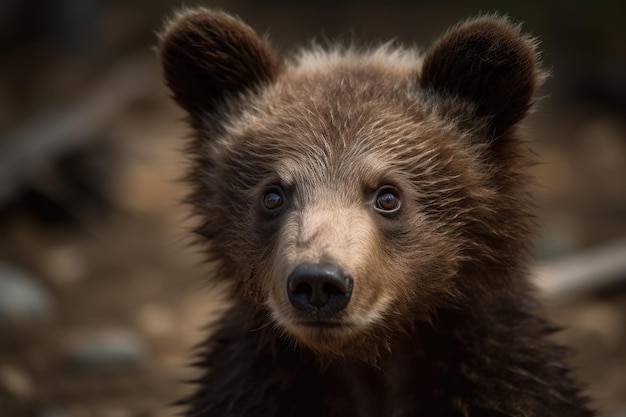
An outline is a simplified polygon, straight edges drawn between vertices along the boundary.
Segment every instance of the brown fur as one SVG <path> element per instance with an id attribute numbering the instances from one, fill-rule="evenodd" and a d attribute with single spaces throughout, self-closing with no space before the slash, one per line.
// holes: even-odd
<path id="1" fill-rule="evenodd" d="M 196 188 L 190 199 L 202 221 L 197 231 L 209 245 L 207 253 L 217 266 L 217 279 L 232 283 L 232 306 L 208 342 L 199 365 L 208 369 L 195 396 L 190 397 L 188 416 L 589 416 L 577 389 L 559 363 L 563 351 L 546 340 L 552 328 L 535 316 L 534 293 L 526 277 L 533 229 L 527 151 L 518 134 L 517 124 L 526 114 L 544 75 L 538 67 L 534 42 L 504 19 L 487 17 L 465 22 L 443 35 L 423 57 L 414 51 L 384 46 L 370 52 L 338 47 L 330 52 L 315 48 L 281 64 L 269 45 L 241 21 L 224 14 L 199 9 L 178 15 L 159 38 L 165 78 L 179 104 L 188 111 L 195 135 L 190 151 L 195 161 L 189 178 Z M 291 305 L 286 293 L 287 276 L 302 262 L 335 262 L 352 275 L 355 285 L 349 304 L 320 327 Z M 396 215 L 382 215 L 374 209 L 377 189 L 392 186 L 402 203 Z M 285 204 L 270 214 L 261 206 L 265 193 L 280 188 Z"/>

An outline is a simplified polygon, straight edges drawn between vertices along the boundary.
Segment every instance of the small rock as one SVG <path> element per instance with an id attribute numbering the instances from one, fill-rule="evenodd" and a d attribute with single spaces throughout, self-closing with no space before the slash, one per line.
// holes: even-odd
<path id="1" fill-rule="evenodd" d="M 31 398 L 33 394 L 33 389 L 31 381 L 28 375 L 20 369 L 16 367 L 8 365 L 0 366 L 0 383 L 5 389 L 8 392 L 15 397 L 21 400 L 27 400 Z"/>
<path id="2" fill-rule="evenodd" d="M 32 277 L 25 272 L 6 264 L 0 263 L 0 320 L 13 322 L 36 321 L 47 321 L 53 318 L 55 314 L 54 302 L 48 291 L 42 286 Z"/>
<path id="3" fill-rule="evenodd" d="M 135 333 L 125 330 L 102 330 L 98 331 L 77 333 L 69 338 L 70 342 L 67 348 L 70 361 L 82 367 L 98 369 L 117 368 L 124 368 L 137 366 L 144 360 L 147 354 L 147 350 L 145 344 Z"/>
<path id="4" fill-rule="evenodd" d="M 54 249 L 48 251 L 44 260 L 46 272 L 55 283 L 61 285 L 70 285 L 80 281 L 86 276 L 86 268 L 83 257 L 75 247 L 67 245 L 68 246 L 60 246 Z"/>

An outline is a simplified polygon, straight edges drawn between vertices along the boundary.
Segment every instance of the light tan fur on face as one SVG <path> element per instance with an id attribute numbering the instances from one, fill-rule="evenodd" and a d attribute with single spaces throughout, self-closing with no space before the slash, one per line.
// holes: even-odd
<path id="1" fill-rule="evenodd" d="M 382 257 L 376 226 L 366 206 L 355 204 L 349 205 L 342 202 L 338 192 L 330 189 L 322 189 L 312 198 L 318 202 L 291 214 L 284 224 L 275 253 L 274 267 L 271 272 L 271 284 L 267 300 L 274 320 L 281 326 L 300 341 L 321 349 L 329 348 L 324 345 L 329 337 L 338 345 L 355 334 L 365 331 L 383 317 L 390 297 L 380 277 Z M 306 262 L 336 262 L 354 278 L 354 286 L 351 300 L 346 309 L 339 314 L 336 319 L 344 327 L 339 331 L 326 330 L 326 337 L 319 331 L 298 324 L 311 318 L 302 317 L 298 311 L 291 306 L 286 293 L 288 276 L 298 265 Z"/>

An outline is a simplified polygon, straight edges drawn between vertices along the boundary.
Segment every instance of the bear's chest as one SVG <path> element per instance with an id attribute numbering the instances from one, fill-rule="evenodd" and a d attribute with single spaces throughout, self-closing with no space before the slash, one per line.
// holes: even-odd
<path id="1" fill-rule="evenodd" d="M 421 415 L 420 410 L 423 404 L 427 400 L 420 395 L 419 390 L 420 382 L 415 373 L 409 368 L 395 370 L 389 375 L 383 374 L 380 370 L 364 365 L 359 365 L 326 371 L 321 379 L 324 386 L 325 397 L 324 416 L 358 417 L 416 417 Z"/>

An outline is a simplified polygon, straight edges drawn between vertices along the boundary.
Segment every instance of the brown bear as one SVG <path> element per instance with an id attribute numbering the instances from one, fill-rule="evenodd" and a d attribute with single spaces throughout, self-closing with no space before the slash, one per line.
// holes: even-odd
<path id="1" fill-rule="evenodd" d="M 240 20 L 225 13 L 199 9 L 179 13 L 160 34 L 159 49 L 165 80 L 178 104 L 187 111 L 194 134 L 189 150 L 193 164 L 188 178 L 195 188 L 189 199 L 201 221 L 196 232 L 208 246 L 206 252 L 215 266 L 215 280 L 228 283 L 232 305 L 202 349 L 199 365 L 206 370 L 194 395 L 187 399 L 187 416 L 337 416 L 382 417 L 591 416 L 584 399 L 562 362 L 564 351 L 546 338 L 555 330 L 536 314 L 537 302 L 527 274 L 534 226 L 527 168 L 531 159 L 517 127 L 533 104 L 533 96 L 545 76 L 538 63 L 536 42 L 505 18 L 490 15 L 460 23 L 442 36 L 424 53 L 387 44 L 373 49 L 315 46 L 281 60 L 267 41 Z"/>

